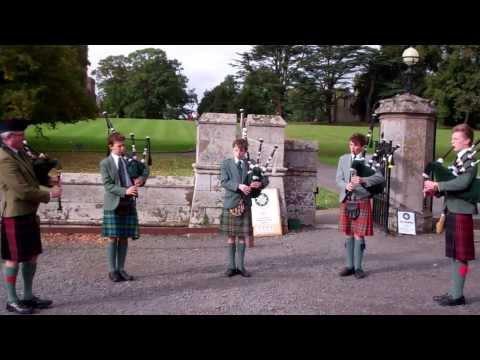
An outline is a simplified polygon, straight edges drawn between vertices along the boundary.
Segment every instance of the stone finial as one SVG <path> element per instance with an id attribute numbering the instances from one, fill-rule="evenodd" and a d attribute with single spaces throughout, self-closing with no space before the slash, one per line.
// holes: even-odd
<path id="1" fill-rule="evenodd" d="M 391 98 L 380 100 L 380 106 L 376 109 L 375 114 L 396 113 L 406 113 L 429 114 L 436 114 L 436 109 L 434 103 L 432 100 L 425 99 L 409 93 L 405 93 L 403 94 L 399 94 Z"/>
<path id="2" fill-rule="evenodd" d="M 203 113 L 200 118 L 199 117 L 198 123 L 222 124 L 226 124 L 228 125 L 232 124 L 236 124 L 237 120 L 237 116 L 236 114 L 228 113 Z"/>
<path id="3" fill-rule="evenodd" d="M 247 127 L 252 126 L 273 127 L 286 127 L 287 124 L 285 120 L 279 115 L 261 115 L 249 114 L 247 117 L 247 123 L 246 121 Z"/>

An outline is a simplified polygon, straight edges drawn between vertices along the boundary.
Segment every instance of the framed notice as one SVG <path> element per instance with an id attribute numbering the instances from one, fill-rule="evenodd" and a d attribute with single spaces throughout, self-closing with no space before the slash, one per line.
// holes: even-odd
<path id="1" fill-rule="evenodd" d="M 282 235 L 282 230 L 279 197 L 278 189 L 274 188 L 268 188 L 262 190 L 260 195 L 256 198 L 252 199 L 252 220 L 254 236 L 271 236 Z"/>
<path id="2" fill-rule="evenodd" d="M 398 211 L 398 232 L 399 234 L 403 234 L 416 235 L 416 228 L 415 213 L 413 212 L 406 212 Z"/>

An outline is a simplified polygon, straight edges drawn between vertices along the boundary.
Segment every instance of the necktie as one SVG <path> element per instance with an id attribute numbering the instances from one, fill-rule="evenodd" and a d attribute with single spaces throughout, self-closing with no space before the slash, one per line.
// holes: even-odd
<path id="1" fill-rule="evenodd" d="M 242 166 L 241 161 L 238 161 L 237 164 L 237 168 L 241 179 L 242 175 Z"/>
<path id="2" fill-rule="evenodd" d="M 125 163 L 124 165 L 124 161 L 120 156 L 119 158 L 118 166 L 119 168 L 119 174 L 120 182 L 122 187 L 127 187 L 126 170 Z"/>

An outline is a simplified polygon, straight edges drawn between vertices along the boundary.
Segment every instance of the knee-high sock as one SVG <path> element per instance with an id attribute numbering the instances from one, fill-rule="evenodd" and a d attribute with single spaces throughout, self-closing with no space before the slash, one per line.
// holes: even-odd
<path id="1" fill-rule="evenodd" d="M 364 253 L 365 247 L 365 240 L 363 236 L 360 240 L 354 240 L 354 264 L 355 270 L 357 270 L 362 269 L 363 251 Z"/>
<path id="2" fill-rule="evenodd" d="M 116 261 L 117 257 L 117 246 L 118 240 L 114 240 L 112 241 L 108 241 L 107 246 L 107 255 L 109 266 L 109 271 L 112 272 L 116 271 L 117 269 Z"/>
<path id="3" fill-rule="evenodd" d="M 468 271 L 468 262 L 463 263 L 452 258 L 452 286 L 450 294 L 455 300 L 463 296 L 463 291 L 466 278 Z"/>
<path id="4" fill-rule="evenodd" d="M 7 298 L 8 302 L 18 302 L 19 300 L 16 291 L 16 282 L 18 271 L 18 265 L 14 267 L 7 267 L 4 263 L 3 270 L 5 287 L 7 292 Z"/>
<path id="5" fill-rule="evenodd" d="M 239 270 L 244 270 L 244 261 L 246 245 L 245 242 L 238 242 L 237 246 L 238 260 L 238 266 L 237 266 Z"/>
<path id="6" fill-rule="evenodd" d="M 234 241 L 233 243 L 229 243 L 227 244 L 228 258 L 228 268 L 230 269 L 234 269 L 236 268 L 235 257 L 236 245 Z"/>
<path id="7" fill-rule="evenodd" d="M 123 239 L 125 240 L 119 240 L 118 244 L 117 263 L 117 269 L 120 270 L 124 270 L 124 267 L 128 249 L 128 239 Z"/>
<path id="8" fill-rule="evenodd" d="M 30 300 L 34 297 L 32 289 L 33 287 L 33 280 L 36 270 L 37 265 L 36 262 L 23 262 L 21 267 L 24 284 L 24 290 L 23 299 L 26 300 Z"/>
<path id="9" fill-rule="evenodd" d="M 354 239 L 353 237 L 349 237 L 345 240 L 346 256 L 346 267 L 350 269 L 354 267 Z"/>

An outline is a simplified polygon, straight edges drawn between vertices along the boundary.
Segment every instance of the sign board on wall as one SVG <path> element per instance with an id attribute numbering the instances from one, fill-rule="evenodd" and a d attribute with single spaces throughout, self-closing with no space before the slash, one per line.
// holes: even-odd
<path id="1" fill-rule="evenodd" d="M 401 234 L 405 234 L 416 235 L 416 228 L 415 213 L 413 212 L 406 212 L 398 211 L 398 233 Z"/>
<path id="2" fill-rule="evenodd" d="M 252 220 L 254 236 L 271 236 L 282 235 L 281 215 L 280 211 L 279 194 L 278 189 L 274 188 L 268 188 L 262 190 L 261 194 L 256 198 L 252 200 Z"/>

